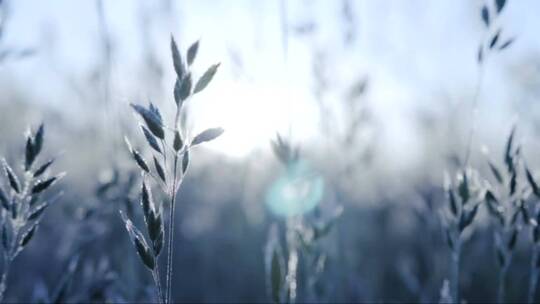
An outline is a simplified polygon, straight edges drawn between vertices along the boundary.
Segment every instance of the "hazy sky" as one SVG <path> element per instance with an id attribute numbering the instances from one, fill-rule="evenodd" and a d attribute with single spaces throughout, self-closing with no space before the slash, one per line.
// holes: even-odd
<path id="1" fill-rule="evenodd" d="M 299 139 L 317 136 L 318 111 L 313 100 L 312 58 L 315 49 L 326 55 L 330 85 L 334 88 L 328 95 L 329 102 L 338 101 L 353 80 L 366 74 L 370 79 L 369 101 L 374 113 L 384 119 L 384 136 L 389 148 L 408 146 L 407 153 L 414 157 L 415 127 L 412 119 L 416 110 L 441 111 L 447 109 L 440 103 L 443 97 L 457 110 L 466 106 L 475 86 L 478 70 L 475 62 L 478 43 L 484 32 L 479 12 L 482 1 L 458 0 L 350 0 L 351 13 L 355 20 L 354 27 L 355 41 L 347 48 L 342 40 L 345 28 L 342 17 L 342 0 L 298 0 L 281 2 L 277 0 L 212 0 L 171 1 L 173 10 L 168 11 L 165 1 L 103 0 L 106 21 L 115 47 L 113 75 L 115 86 L 110 98 L 121 105 L 127 103 L 139 78 L 134 67 L 141 62 L 141 26 L 145 13 L 152 18 L 147 28 L 154 48 L 165 65 L 169 64 L 168 41 L 171 32 L 175 35 L 184 49 L 194 40 L 201 39 L 200 57 L 196 64 L 198 73 L 215 61 L 222 61 L 222 67 L 218 78 L 193 109 L 199 116 L 197 129 L 222 124 L 228 131 L 216 146 L 230 150 L 232 154 L 240 154 L 265 143 L 278 130 L 291 130 Z M 67 86 L 57 70 L 65 71 L 74 76 L 87 72 L 100 57 L 96 1 L 90 0 L 11 0 L 12 13 L 5 41 L 6 45 L 37 46 L 39 53 L 34 58 L 2 67 L 10 73 L 0 79 L 4 84 L 31 83 L 34 88 L 31 93 L 36 100 L 66 106 L 66 94 Z M 512 110 L 507 106 L 509 99 L 524 99 L 523 83 L 533 88 L 538 82 L 538 54 L 540 39 L 536 32 L 540 25 L 540 2 L 531 0 L 509 0 L 498 23 L 504 26 L 503 37 L 517 36 L 516 42 L 511 49 L 492 57 L 487 65 L 481 97 L 480 111 L 486 122 L 500 126 L 510 124 Z M 318 28 L 310 35 L 301 37 L 290 35 L 284 55 L 281 3 L 285 3 L 289 34 L 295 28 L 313 22 Z M 165 69 L 165 89 L 172 87 L 173 69 Z"/>

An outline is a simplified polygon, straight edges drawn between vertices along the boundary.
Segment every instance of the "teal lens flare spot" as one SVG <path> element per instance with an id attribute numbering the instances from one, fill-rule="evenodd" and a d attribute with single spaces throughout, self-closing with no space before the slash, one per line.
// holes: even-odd
<path id="1" fill-rule="evenodd" d="M 324 191 L 324 182 L 322 177 L 309 168 L 305 162 L 298 162 L 289 166 L 283 175 L 282 175 L 271 185 L 266 194 L 266 204 L 270 211 L 276 215 L 287 217 L 303 214 L 312 210 L 319 204 L 322 199 Z"/>

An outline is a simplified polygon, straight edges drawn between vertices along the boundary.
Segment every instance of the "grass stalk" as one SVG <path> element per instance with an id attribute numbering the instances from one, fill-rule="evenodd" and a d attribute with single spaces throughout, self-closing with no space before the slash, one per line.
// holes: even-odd
<path id="1" fill-rule="evenodd" d="M 297 280 L 298 263 L 299 255 L 298 250 L 297 237 L 294 228 L 301 219 L 294 217 L 287 220 L 286 225 L 286 230 L 287 246 L 289 249 L 289 254 L 287 264 L 287 273 L 286 277 L 287 293 L 287 297 L 288 303 L 292 304 L 296 303 L 297 293 L 297 289 L 298 285 Z"/>
<path id="2" fill-rule="evenodd" d="M 48 200 L 42 200 L 39 196 L 50 188 L 63 177 L 64 173 L 52 176 L 49 172 L 54 160 L 46 161 L 36 165 L 40 156 L 44 142 L 44 126 L 42 123 L 35 131 L 29 130 L 26 134 L 26 143 L 23 164 L 24 172 L 22 182 L 16 173 L 4 158 L 2 168 L 9 183 L 10 190 L 4 190 L 0 185 L 0 196 L 2 220 L 2 243 L 4 263 L 4 268 L 0 280 L 0 303 L 4 298 L 11 264 L 21 251 L 23 251 L 34 236 L 45 211 L 62 193 L 60 192 Z"/>
<path id="3" fill-rule="evenodd" d="M 153 279 L 156 286 L 157 294 L 159 301 L 163 302 L 161 303 L 166 303 L 166 299 L 162 289 L 160 276 L 159 269 L 159 268 L 156 264 L 156 267 L 152 272 Z"/>
<path id="4" fill-rule="evenodd" d="M 461 244 L 461 242 L 458 237 L 455 249 L 452 253 L 451 286 L 452 294 L 452 298 L 455 303 L 459 303 L 459 294 L 460 296 L 459 288 L 460 266 Z"/>
<path id="5" fill-rule="evenodd" d="M 126 137 L 126 143 L 134 161 L 141 170 L 143 177 L 141 200 L 148 238 L 121 212 L 122 217 L 134 245 L 143 263 L 152 273 L 160 299 L 165 303 L 172 303 L 172 283 L 174 248 L 174 223 L 176 199 L 180 187 L 189 164 L 189 152 L 191 147 L 210 141 L 220 136 L 224 130 L 220 128 L 209 128 L 190 139 L 182 138 L 182 128 L 179 124 L 182 112 L 182 106 L 195 94 L 205 89 L 210 82 L 219 67 L 219 63 L 210 66 L 202 76 L 193 84 L 192 73 L 188 70 L 195 58 L 198 48 L 198 40 L 189 47 L 186 55 L 187 61 L 184 61 L 174 40 L 171 36 L 171 48 L 173 63 L 177 77 L 174 90 L 176 109 L 173 128 L 167 127 L 163 120 L 160 110 L 151 102 L 147 107 L 133 103 L 131 106 L 144 122 L 142 129 L 147 143 L 154 152 L 152 156 L 154 169 L 146 162 L 142 154 L 131 145 L 130 141 Z M 144 180 L 144 176 L 149 176 L 162 187 L 165 197 L 170 201 L 168 219 L 162 220 L 162 206 L 154 203 L 151 193 L 151 186 L 147 186 Z M 160 276 L 157 267 L 161 251 L 167 246 L 165 289 L 161 288 Z M 167 145 L 166 131 L 172 131 L 174 138 L 172 145 Z M 172 150 L 173 168 L 167 167 L 167 154 Z M 179 156 L 182 156 L 182 170 L 178 172 Z M 162 154 L 162 163 L 157 158 L 155 152 Z M 167 220 L 167 229 L 163 229 Z"/>
<path id="6" fill-rule="evenodd" d="M 175 204 L 177 189 L 177 176 L 178 158 L 178 154 L 175 154 L 173 164 L 174 162 L 173 175 L 173 180 L 169 212 L 169 221 L 168 225 L 169 233 L 168 243 L 167 262 L 167 303 L 171 303 L 172 298 L 172 279 L 173 263 L 172 259 L 174 252 L 174 224 Z"/>
<path id="7" fill-rule="evenodd" d="M 6 289 L 7 289 L 7 282 L 9 274 L 11 263 L 11 258 L 6 254 L 4 258 L 4 270 L 1 277 L 0 282 L 0 302 L 3 302 Z"/>

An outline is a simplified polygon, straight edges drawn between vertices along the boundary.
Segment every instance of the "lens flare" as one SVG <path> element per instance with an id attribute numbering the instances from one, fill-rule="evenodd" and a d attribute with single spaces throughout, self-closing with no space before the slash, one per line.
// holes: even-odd
<path id="1" fill-rule="evenodd" d="M 306 162 L 300 161 L 287 167 L 287 169 L 269 188 L 266 195 L 266 204 L 271 212 L 279 216 L 289 217 L 303 214 L 312 210 L 319 204 L 323 196 L 324 190 L 324 183 L 323 178 L 311 169 Z"/>

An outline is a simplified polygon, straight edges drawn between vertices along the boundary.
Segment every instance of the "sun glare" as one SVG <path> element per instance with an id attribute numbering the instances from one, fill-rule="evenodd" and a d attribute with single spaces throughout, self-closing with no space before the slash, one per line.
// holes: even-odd
<path id="1" fill-rule="evenodd" d="M 261 84 L 241 82 L 227 82 L 223 81 L 201 96 L 200 100 L 194 103 L 191 110 L 195 120 L 194 132 L 197 133 L 207 128 L 219 126 L 225 129 L 225 133 L 218 139 L 208 144 L 209 148 L 219 151 L 233 157 L 244 157 L 259 148 L 268 148 L 270 140 L 274 138 L 277 132 L 284 133 L 293 132 L 292 136 L 299 140 L 308 138 L 316 134 L 318 112 L 315 104 L 309 102 L 309 94 L 285 85 L 269 84 Z"/>

